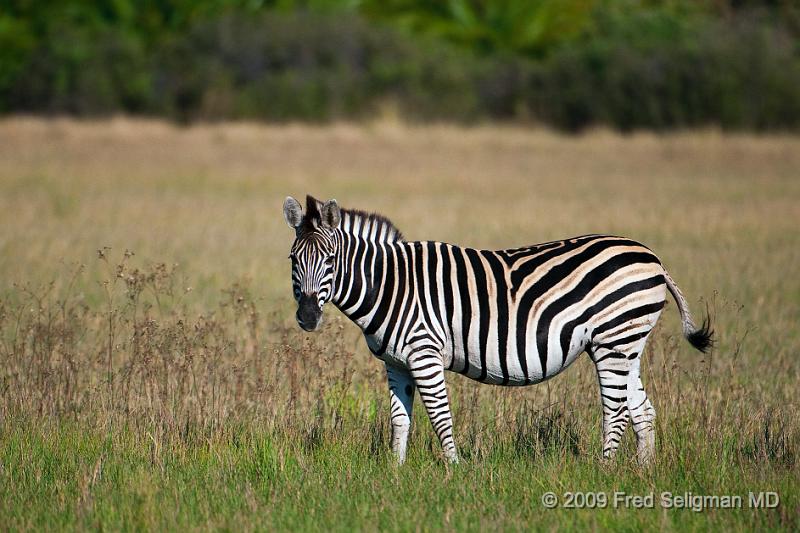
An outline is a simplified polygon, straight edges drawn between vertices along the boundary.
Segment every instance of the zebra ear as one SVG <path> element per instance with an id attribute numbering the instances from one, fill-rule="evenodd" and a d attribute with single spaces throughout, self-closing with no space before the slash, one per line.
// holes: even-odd
<path id="1" fill-rule="evenodd" d="M 289 227 L 295 229 L 302 224 L 303 216 L 303 211 L 301 206 L 297 200 L 290 196 L 285 199 L 283 210 L 284 217 Z"/>
<path id="2" fill-rule="evenodd" d="M 325 203 L 322 207 L 320 211 L 322 224 L 330 229 L 334 229 L 339 226 L 341 219 L 341 212 L 336 200 L 332 199 Z"/>

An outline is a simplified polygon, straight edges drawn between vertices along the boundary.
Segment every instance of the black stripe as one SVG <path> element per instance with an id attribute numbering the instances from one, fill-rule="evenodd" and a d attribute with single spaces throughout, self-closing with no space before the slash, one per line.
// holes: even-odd
<path id="1" fill-rule="evenodd" d="M 365 289 L 366 293 L 361 305 L 354 311 L 350 315 L 351 320 L 356 321 L 369 314 L 376 305 L 383 284 L 384 268 L 384 260 L 386 256 L 379 245 L 373 244 L 365 247 L 363 258 L 360 261 L 356 258 L 356 266 L 359 268 L 358 273 L 354 270 L 353 275 L 357 275 L 360 279 L 366 277 L 363 281 L 366 285 Z M 346 309 L 356 304 L 360 295 L 357 293 L 351 295 L 347 302 L 339 308 Z M 374 256 L 375 262 L 374 271 L 369 273 L 369 266 Z"/>
<path id="2" fill-rule="evenodd" d="M 569 253 L 593 240 L 606 237 L 606 236 L 591 235 L 557 242 L 562 245 L 521 264 L 519 268 L 511 272 L 512 291 L 514 295 L 526 278 L 532 274 L 535 270 L 548 261 L 561 255 Z M 622 242 L 628 244 L 636 244 L 631 241 L 626 239 L 616 239 L 611 242 Z"/>
<path id="3" fill-rule="evenodd" d="M 541 354 L 547 354 L 549 347 L 550 327 L 554 318 L 560 313 L 569 307 L 582 301 L 599 284 L 619 270 L 634 264 L 646 264 L 657 263 L 658 259 L 652 253 L 638 252 L 625 252 L 613 256 L 587 273 L 575 287 L 567 293 L 556 299 L 544 309 L 537 323 L 537 348 L 541 359 Z M 562 368 L 565 363 L 569 346 L 565 349 L 562 343 Z"/>
<path id="4" fill-rule="evenodd" d="M 397 270 L 398 274 L 397 295 L 382 341 L 381 354 L 385 353 L 389 343 L 395 333 L 396 342 L 400 345 L 404 344 L 404 336 L 412 322 L 411 309 L 413 301 L 414 280 L 412 268 L 413 257 L 411 257 L 410 250 L 401 242 L 394 250 L 397 252 Z M 413 316 L 416 317 L 416 311 Z"/>
<path id="5" fill-rule="evenodd" d="M 394 251 L 391 245 L 383 247 L 383 254 L 386 264 L 386 276 L 382 287 L 376 287 L 375 291 L 381 290 L 382 294 L 382 298 L 378 302 L 378 307 L 370 322 L 364 330 L 366 335 L 373 335 L 381 326 L 384 322 L 389 312 L 393 294 L 395 281 L 394 268 L 395 261 L 394 256 Z"/>
<path id="6" fill-rule="evenodd" d="M 428 291 L 430 295 L 431 303 L 432 307 L 430 320 L 442 324 L 442 315 L 439 308 L 439 289 L 437 275 L 438 260 L 436 247 L 433 242 L 426 243 L 427 253 L 427 263 L 426 267 L 428 278 Z"/>
<path id="7" fill-rule="evenodd" d="M 663 275 L 659 274 L 650 278 L 631 283 L 619 288 L 605 296 L 597 303 L 589 307 L 578 317 L 566 323 L 563 327 L 560 333 L 561 350 L 563 355 L 562 366 L 565 364 L 570 341 L 572 337 L 575 328 L 588 322 L 591 318 L 611 305 L 621 299 L 637 292 L 644 291 L 665 283 Z"/>
<path id="8" fill-rule="evenodd" d="M 487 366 L 487 360 L 489 325 L 491 317 L 491 311 L 488 294 L 489 294 L 488 280 L 486 274 L 485 268 L 477 251 L 473 249 L 465 249 L 465 253 L 470 263 L 474 275 L 475 285 L 478 301 L 479 337 L 480 374 L 477 379 L 482 382 L 486 379 L 488 369 Z"/>
<path id="9" fill-rule="evenodd" d="M 370 253 L 371 246 L 359 246 L 359 240 L 348 237 L 347 249 L 342 263 L 348 262 L 348 269 L 352 262 L 352 268 L 350 272 L 350 279 L 351 286 L 345 300 L 339 308 L 348 309 L 357 303 L 366 282 L 364 278 L 365 265 L 369 264 L 369 257 L 365 254 Z"/>
<path id="10" fill-rule="evenodd" d="M 534 302 L 559 282 L 572 273 L 588 260 L 607 249 L 616 246 L 634 244 L 628 239 L 611 239 L 596 242 L 591 244 L 585 249 L 553 267 L 525 292 L 518 305 L 517 318 L 517 346 L 518 354 L 521 363 L 526 360 L 527 344 L 527 328 L 531 319 L 529 315 Z M 570 243 L 564 247 L 544 255 L 553 258 L 571 251 L 584 243 Z M 547 353 L 539 351 L 539 356 L 542 373 L 542 377 L 546 377 L 547 361 Z M 538 257 L 535 263 L 540 264 Z"/>
<path id="11" fill-rule="evenodd" d="M 612 350 L 617 346 L 623 346 L 631 343 L 641 339 L 646 336 L 650 330 L 627 336 L 623 338 L 615 339 L 610 342 L 598 345 L 598 349 Z"/>
<path id="12" fill-rule="evenodd" d="M 461 325 L 462 339 L 461 339 L 464 355 L 464 368 L 459 371 L 463 374 L 468 375 L 470 365 L 468 349 L 468 339 L 472 313 L 471 302 L 468 280 L 468 274 L 462 250 L 453 246 L 453 256 L 456 267 L 456 282 L 461 303 Z"/>
<path id="13" fill-rule="evenodd" d="M 424 323 L 431 330 L 429 333 L 433 333 L 429 326 L 432 322 L 431 311 L 428 306 L 425 292 L 431 295 L 436 283 L 432 283 L 432 278 L 426 274 L 429 270 L 430 257 L 424 258 L 423 253 L 423 243 L 415 242 L 413 248 L 410 252 L 414 255 L 414 271 L 417 295 L 422 310 Z M 427 284 L 422 281 L 426 280 Z M 424 263 L 427 259 L 428 263 Z"/>
<path id="14" fill-rule="evenodd" d="M 507 355 L 508 327 L 510 322 L 508 307 L 508 297 L 509 299 L 508 287 L 505 278 L 505 269 L 498 259 L 496 255 L 490 252 L 482 252 L 490 266 L 497 291 L 496 303 L 497 307 L 497 315 L 496 319 L 498 335 L 498 351 L 502 378 L 502 385 L 507 385 L 509 381 L 509 377 Z"/>
<path id="15" fill-rule="evenodd" d="M 451 361 L 448 366 L 448 370 L 452 369 L 455 363 L 454 330 L 454 326 L 452 322 L 454 315 L 454 300 L 453 296 L 451 262 L 447 244 L 439 244 L 442 260 L 442 287 L 444 298 L 444 308 L 443 316 L 446 322 L 446 326 L 449 330 Z"/>
<path id="16" fill-rule="evenodd" d="M 649 304 L 632 309 L 603 324 L 594 330 L 594 334 L 597 335 L 614 328 L 627 322 L 659 311 L 663 308 L 665 301 Z"/>

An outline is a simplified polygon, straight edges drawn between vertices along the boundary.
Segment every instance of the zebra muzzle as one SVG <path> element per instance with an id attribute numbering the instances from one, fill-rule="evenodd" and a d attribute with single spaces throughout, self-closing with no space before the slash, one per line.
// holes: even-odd
<path id="1" fill-rule="evenodd" d="M 303 330 L 311 332 L 316 330 L 321 322 L 322 312 L 319 307 L 318 299 L 316 294 L 308 295 L 303 294 L 298 303 L 298 310 L 296 314 L 296 318 L 299 325 Z"/>

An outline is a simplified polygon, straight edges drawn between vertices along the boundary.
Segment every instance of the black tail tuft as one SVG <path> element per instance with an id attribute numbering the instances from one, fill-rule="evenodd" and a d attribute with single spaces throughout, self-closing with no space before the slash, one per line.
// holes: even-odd
<path id="1" fill-rule="evenodd" d="M 713 337 L 715 332 L 711 328 L 710 318 L 707 316 L 700 328 L 687 335 L 687 339 L 693 347 L 704 353 L 706 353 L 709 349 L 713 347 L 715 341 Z"/>

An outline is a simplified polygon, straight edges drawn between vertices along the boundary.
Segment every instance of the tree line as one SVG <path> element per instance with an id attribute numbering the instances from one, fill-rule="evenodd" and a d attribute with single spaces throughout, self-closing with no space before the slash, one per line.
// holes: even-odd
<path id="1" fill-rule="evenodd" d="M 713 125 L 734 130 L 797 130 L 800 122 L 800 6 L 789 0 L 212 0 L 101 0 L 93 2 L 54 0 L 3 0 L 0 4 L 0 112 L 100 116 L 123 112 L 185 121 L 235 119 L 323 121 L 366 118 L 391 110 L 410 120 L 499 121 L 546 124 L 569 132 L 600 124 L 623 130 L 646 128 L 659 130 Z"/>

